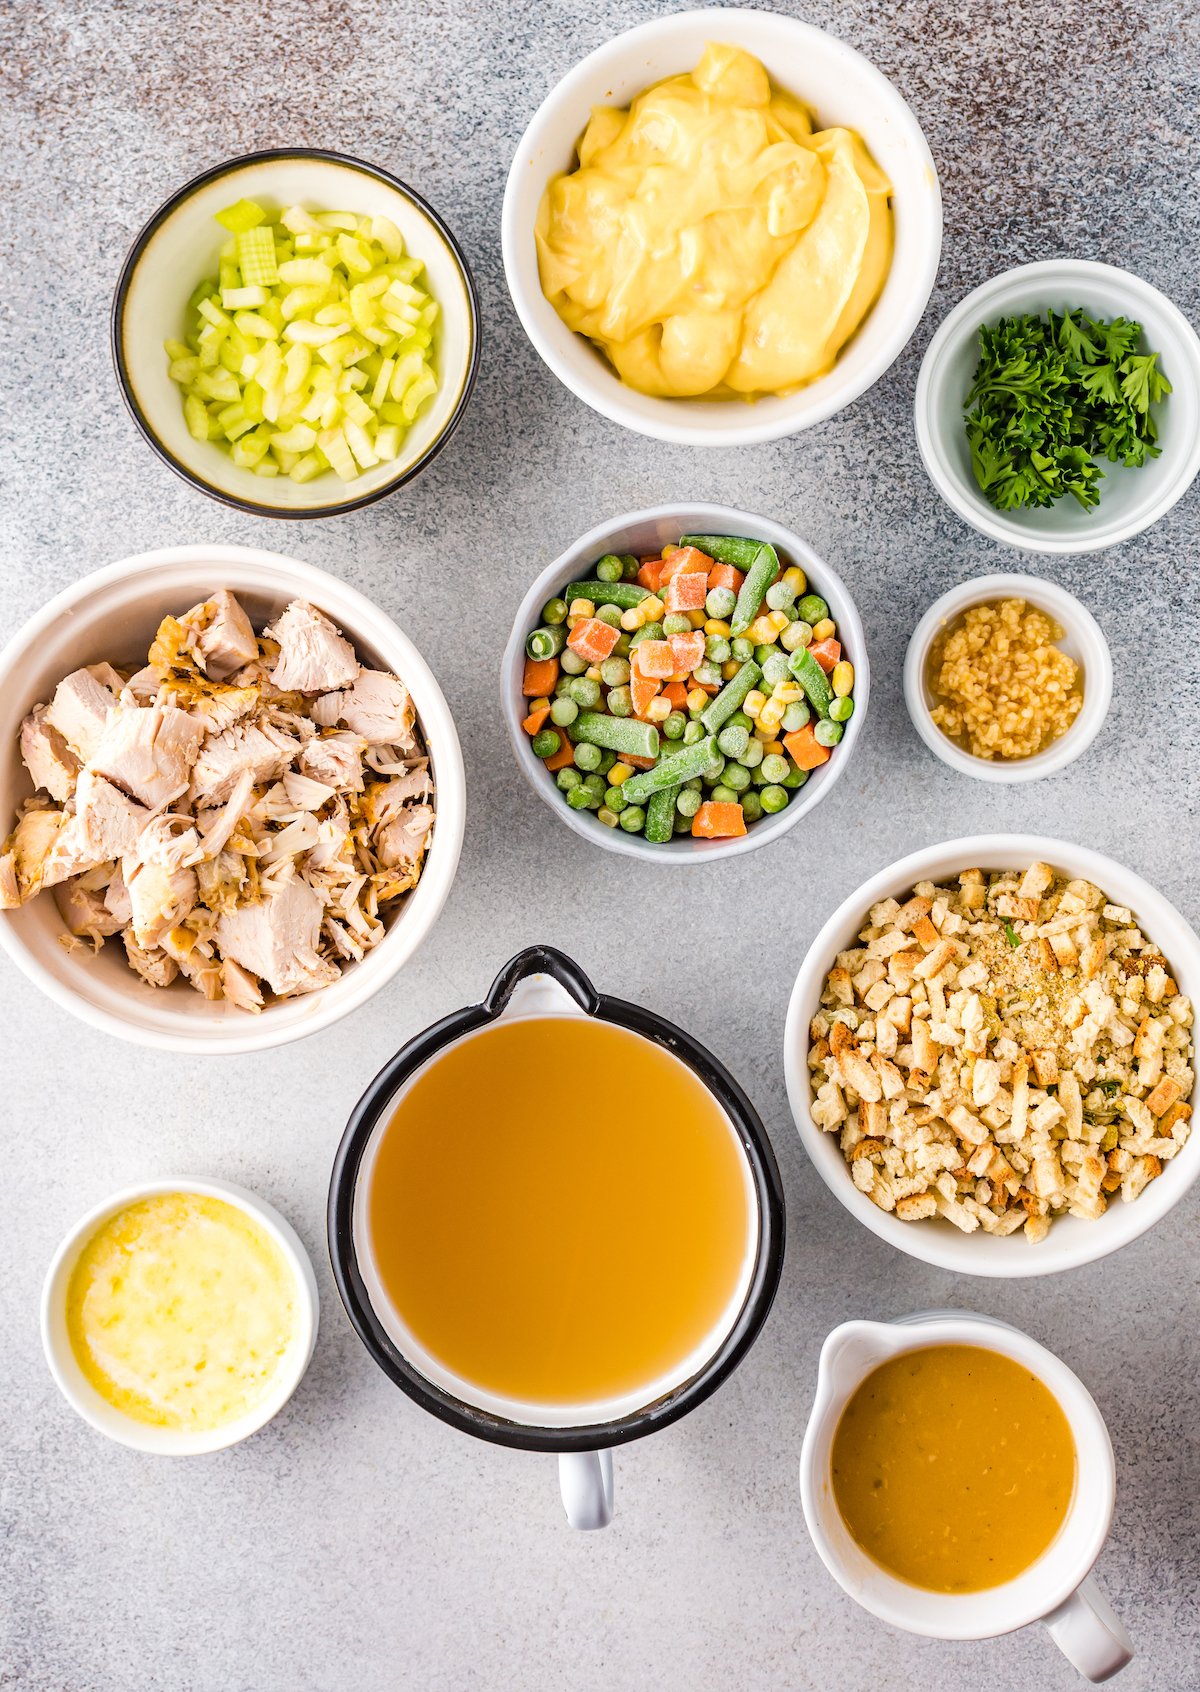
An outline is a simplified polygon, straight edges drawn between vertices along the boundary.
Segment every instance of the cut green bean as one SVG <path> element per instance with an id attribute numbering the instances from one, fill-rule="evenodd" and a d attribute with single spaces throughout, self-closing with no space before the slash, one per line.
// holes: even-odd
<path id="1" fill-rule="evenodd" d="M 789 667 L 806 694 L 813 708 L 822 719 L 827 719 L 833 695 L 831 686 L 825 673 L 806 647 L 801 647 L 792 656 Z"/>
<path id="2" fill-rule="evenodd" d="M 723 763 L 714 737 L 708 736 L 703 740 L 678 752 L 662 758 L 654 768 L 634 775 L 624 784 L 627 798 L 631 803 L 640 804 L 652 794 L 664 788 L 674 787 Z"/>
<path id="3" fill-rule="evenodd" d="M 652 794 L 647 804 L 644 837 L 649 841 L 660 843 L 670 840 L 673 834 L 675 807 L 679 790 L 676 786 L 659 790 Z"/>
<path id="4" fill-rule="evenodd" d="M 659 732 L 655 724 L 643 722 L 635 718 L 615 718 L 607 714 L 590 710 L 582 712 L 571 726 L 573 739 L 615 752 L 645 758 L 657 758 L 660 748 Z"/>
<path id="5" fill-rule="evenodd" d="M 649 596 L 648 591 L 637 583 L 625 581 L 588 580 L 571 582 L 564 591 L 564 596 L 569 602 L 580 598 L 589 600 L 596 604 L 612 604 L 624 609 L 632 609 Z"/>
<path id="6" fill-rule="evenodd" d="M 779 567 L 778 558 L 774 548 L 761 542 L 757 555 L 749 567 L 740 590 L 731 622 L 731 628 L 733 636 L 740 636 L 748 629 L 758 614 L 768 587 L 777 573 Z"/>
<path id="7" fill-rule="evenodd" d="M 745 571 L 754 563 L 759 551 L 766 543 L 756 540 L 740 537 L 701 534 L 683 536 L 679 543 L 680 547 L 693 546 L 719 563 L 730 565 Z"/>
<path id="8" fill-rule="evenodd" d="M 738 710 L 749 693 L 757 684 L 763 675 L 760 666 L 752 660 L 748 660 L 702 711 L 700 721 L 709 732 L 715 734 L 733 713 Z"/>
<path id="9" fill-rule="evenodd" d="M 566 643 L 566 629 L 561 625 L 540 627 L 532 631 L 526 639 L 526 652 L 529 657 L 536 660 L 544 660 L 557 656 Z"/>

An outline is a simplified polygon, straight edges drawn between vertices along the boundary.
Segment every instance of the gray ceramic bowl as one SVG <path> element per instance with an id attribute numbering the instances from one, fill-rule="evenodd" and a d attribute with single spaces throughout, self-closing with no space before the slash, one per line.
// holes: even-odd
<path id="1" fill-rule="evenodd" d="M 513 751 L 526 780 L 559 820 L 583 838 L 608 850 L 659 865 L 710 863 L 752 850 L 777 839 L 824 799 L 849 763 L 865 720 L 870 680 L 864 634 L 857 610 L 838 575 L 798 536 L 773 520 L 722 506 L 682 503 L 658 506 L 617 517 L 588 531 L 538 576 L 520 604 L 502 662 L 501 681 L 502 708 Z M 525 637 L 538 623 L 542 606 L 571 581 L 585 578 L 596 561 L 608 552 L 644 554 L 657 551 L 688 533 L 728 534 L 770 541 L 784 562 L 798 564 L 808 576 L 810 590 L 820 594 L 830 606 L 845 656 L 853 663 L 855 711 L 829 761 L 814 772 L 784 810 L 750 824 L 744 837 L 703 841 L 684 834 L 660 845 L 602 824 L 591 811 L 573 811 L 542 762 L 532 753 L 530 739 L 521 726 L 526 709 L 521 689 Z"/>

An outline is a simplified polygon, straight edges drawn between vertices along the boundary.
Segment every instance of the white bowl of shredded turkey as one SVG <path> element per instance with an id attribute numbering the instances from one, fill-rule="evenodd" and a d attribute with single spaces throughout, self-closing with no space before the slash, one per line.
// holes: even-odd
<path id="1" fill-rule="evenodd" d="M 263 1049 L 323 1028 L 365 1001 L 404 964 L 433 925 L 451 886 L 461 847 L 466 803 L 462 759 L 452 718 L 433 675 L 400 629 L 359 593 L 308 565 L 257 549 L 229 546 L 170 548 L 123 561 L 82 580 L 40 611 L 0 655 L 0 791 L 7 834 L 0 852 L 0 942 L 28 976 L 64 1007 L 104 1030 L 156 1047 L 227 1052 Z"/>

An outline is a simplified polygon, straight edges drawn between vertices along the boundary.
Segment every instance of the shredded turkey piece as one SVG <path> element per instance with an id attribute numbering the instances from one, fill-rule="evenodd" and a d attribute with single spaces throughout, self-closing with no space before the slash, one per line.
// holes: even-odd
<path id="1" fill-rule="evenodd" d="M 36 791 L 23 801 L 0 855 L 0 909 L 13 908 L 50 889 L 65 925 L 65 946 L 120 944 L 133 971 L 155 989 L 179 983 L 253 1015 L 274 1000 L 321 989 L 378 943 L 419 877 L 435 824 L 434 782 L 409 696 L 401 678 L 362 666 L 340 630 L 314 606 L 297 599 L 258 633 L 234 595 L 224 588 L 180 616 L 163 617 L 144 665 L 92 664 L 63 679 L 49 704 L 34 705 L 21 728 L 21 751 Z"/>

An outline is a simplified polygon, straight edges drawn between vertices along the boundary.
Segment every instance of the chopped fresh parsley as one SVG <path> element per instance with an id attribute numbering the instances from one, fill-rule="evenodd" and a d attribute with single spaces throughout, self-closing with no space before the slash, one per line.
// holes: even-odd
<path id="1" fill-rule="evenodd" d="M 979 328 L 980 357 L 964 412 L 975 478 L 989 501 L 999 509 L 1043 508 L 1070 494 L 1087 510 L 1099 504 L 1102 475 L 1097 459 L 1137 468 L 1160 453 L 1152 406 L 1172 389 L 1158 365 L 1158 353 L 1135 353 L 1142 326 L 1121 317 L 1110 321 L 1094 320 L 1077 308 L 1065 314 L 1006 318 Z"/>
<path id="2" fill-rule="evenodd" d="M 1021 943 L 1021 938 L 1017 933 L 1011 922 L 1006 921 L 1004 925 L 1006 936 L 1010 947 L 1015 948 L 1019 947 Z"/>
<path id="3" fill-rule="evenodd" d="M 1119 1093 L 1121 1089 L 1121 1082 L 1115 1079 L 1107 1080 L 1098 1081 L 1098 1088 L 1108 1096 L 1112 1097 Z"/>

